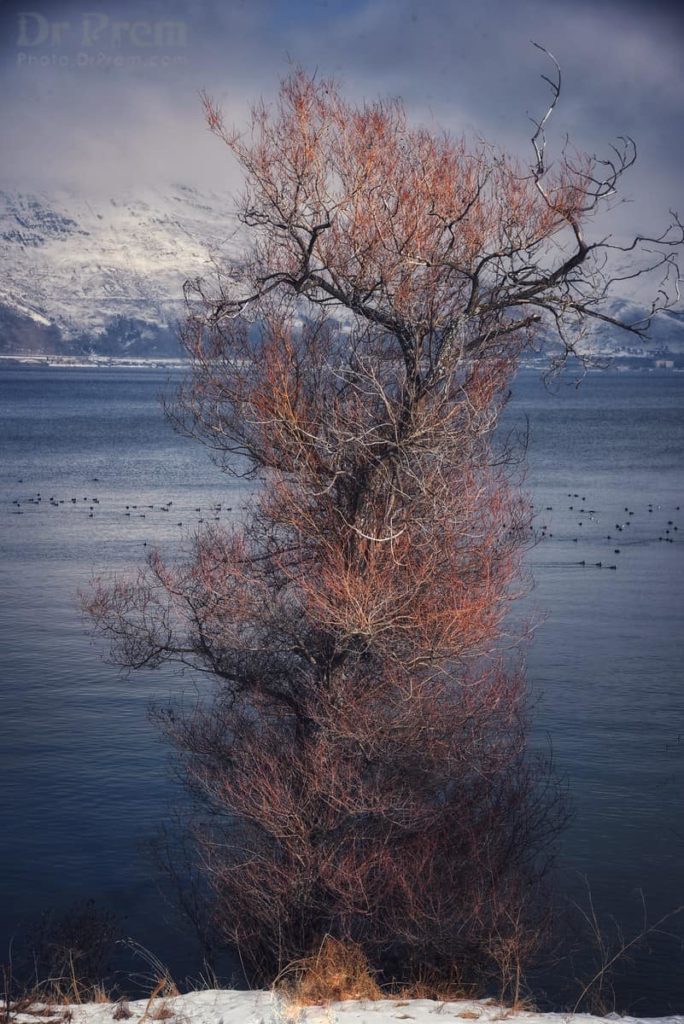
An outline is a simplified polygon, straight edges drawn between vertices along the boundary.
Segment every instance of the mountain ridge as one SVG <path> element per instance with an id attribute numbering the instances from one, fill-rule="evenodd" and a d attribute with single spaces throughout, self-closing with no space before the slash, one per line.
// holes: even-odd
<path id="1" fill-rule="evenodd" d="M 216 260 L 235 256 L 237 224 L 232 197 L 227 193 L 203 192 L 182 183 L 160 189 L 96 198 L 60 190 L 50 194 L 7 189 L 0 192 L 0 355 L 180 357 L 177 324 L 184 314 L 183 283 L 188 278 L 212 275 Z M 648 343 L 599 321 L 585 345 L 590 356 L 655 356 L 684 353 L 684 310 L 666 311 L 654 320 Z M 632 323 L 644 316 L 644 306 L 626 297 L 615 298 L 610 312 Z"/>

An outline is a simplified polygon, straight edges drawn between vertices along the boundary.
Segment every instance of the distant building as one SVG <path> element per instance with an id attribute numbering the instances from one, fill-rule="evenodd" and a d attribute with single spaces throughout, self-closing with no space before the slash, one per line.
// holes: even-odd
<path id="1" fill-rule="evenodd" d="M 674 360 L 670 359 L 657 359 L 655 362 L 655 368 L 674 369 Z"/>

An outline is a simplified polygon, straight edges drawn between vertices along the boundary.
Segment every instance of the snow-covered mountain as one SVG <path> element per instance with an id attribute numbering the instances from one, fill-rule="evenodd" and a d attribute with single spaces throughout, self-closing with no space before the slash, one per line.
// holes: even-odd
<path id="1" fill-rule="evenodd" d="M 201 192 L 182 184 L 168 188 L 97 199 L 71 193 L 35 194 L 12 190 L 0 191 L 0 354 L 36 353 L 74 355 L 179 356 L 175 324 L 183 314 L 182 283 L 189 277 L 212 275 L 214 259 L 238 252 L 233 201 L 228 194 Z M 592 354 L 633 356 L 684 353 L 684 312 L 669 312 L 653 320 L 650 343 L 598 321 L 585 345 Z M 635 302 L 625 297 L 614 301 L 611 311 L 629 323 L 641 319 L 645 310 Z"/>
<path id="2" fill-rule="evenodd" d="M 183 311 L 182 284 L 189 277 L 212 274 L 212 258 L 229 251 L 236 225 L 231 197 L 178 185 L 166 190 L 97 200 L 63 192 L 49 195 L 0 190 L 0 353 L 43 352 L 50 354 L 177 355 L 179 351 L 174 326 Z"/>
<path id="3" fill-rule="evenodd" d="M 588 343 L 593 354 L 610 356 L 623 355 L 631 356 L 640 355 L 653 356 L 684 353 L 684 312 L 681 308 L 662 311 L 653 317 L 648 333 L 648 340 L 645 341 L 634 335 L 597 320 Z M 635 324 L 644 318 L 646 311 L 643 305 L 627 298 L 615 298 L 610 305 L 610 314 L 627 324 Z"/>

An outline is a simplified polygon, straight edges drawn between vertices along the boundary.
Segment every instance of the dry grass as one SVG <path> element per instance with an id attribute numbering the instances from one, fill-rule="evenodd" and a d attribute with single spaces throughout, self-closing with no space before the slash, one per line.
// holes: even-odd
<path id="1" fill-rule="evenodd" d="M 421 999 L 442 1002 L 456 1002 L 461 1000 L 475 997 L 474 989 L 470 989 L 461 982 L 457 975 L 451 980 L 433 980 L 428 977 L 420 978 L 408 984 L 402 985 L 397 994 L 399 998 L 409 1000 Z"/>
<path id="2" fill-rule="evenodd" d="M 289 965 L 276 981 L 276 989 L 286 996 L 291 1006 L 312 1006 L 347 1000 L 377 1000 L 385 998 L 365 955 L 360 947 L 353 943 L 344 943 L 326 935 L 317 951 L 308 957 Z"/>
<path id="3" fill-rule="evenodd" d="M 8 1003 L 3 1018 L 7 1023 L 18 1014 L 23 1014 L 38 1018 L 52 1019 L 59 1013 L 59 1021 L 68 1024 L 74 1015 L 67 1007 L 88 1003 L 107 1004 L 112 1001 L 111 994 L 101 985 L 87 985 L 80 982 L 73 972 L 71 976 L 52 978 L 37 984 L 31 989 L 17 996 Z M 60 1013 L 60 1008 L 67 1008 Z"/>
<path id="4" fill-rule="evenodd" d="M 145 1009 L 140 1019 L 141 1023 L 147 1019 L 158 1020 L 165 1020 L 176 1016 L 173 1010 L 167 1005 L 166 1000 L 179 996 L 180 992 L 168 973 L 164 973 L 157 981 L 149 996 Z M 159 1001 L 155 1006 L 155 1000 Z"/>
<path id="5" fill-rule="evenodd" d="M 374 971 L 361 947 L 354 943 L 340 941 L 328 935 L 312 955 L 287 966 L 276 980 L 274 989 L 283 999 L 289 1013 L 295 1015 L 286 1019 L 299 1020 L 298 1013 L 306 1006 L 325 1006 L 332 1003 L 353 1000 L 377 1001 L 384 999 L 393 999 L 397 1008 L 408 1004 L 409 1000 L 422 999 L 446 1003 L 477 997 L 474 989 L 464 984 L 455 969 L 451 980 L 433 979 L 428 974 L 406 985 L 381 987 Z M 464 1011 L 464 1019 L 477 1019 L 480 1014 Z"/>
<path id="6" fill-rule="evenodd" d="M 161 1000 L 159 1004 L 154 1008 L 150 1014 L 150 1019 L 158 1021 L 169 1020 L 176 1016 L 175 1012 L 165 1000 Z"/>

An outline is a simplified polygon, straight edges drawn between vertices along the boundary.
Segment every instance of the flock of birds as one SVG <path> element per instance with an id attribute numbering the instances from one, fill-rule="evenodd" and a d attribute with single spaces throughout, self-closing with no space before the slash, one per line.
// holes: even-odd
<path id="1" fill-rule="evenodd" d="M 674 519 L 669 519 L 655 531 L 648 527 L 646 533 L 640 530 L 638 537 L 632 538 L 636 531 L 629 529 L 635 521 L 634 516 L 638 520 L 640 515 L 661 517 L 666 513 L 662 505 L 648 502 L 644 510 L 638 511 L 625 506 L 624 511 L 627 518 L 610 525 L 613 517 L 608 513 L 587 507 L 587 496 L 577 493 L 568 492 L 566 497 L 574 502 L 567 506 L 567 511 L 573 513 L 574 522 L 567 524 L 563 536 L 554 538 L 577 544 L 582 540 L 603 540 L 622 545 L 613 547 L 613 555 L 622 555 L 625 546 L 654 542 L 675 544 L 675 534 L 679 531 Z M 569 564 L 617 570 L 617 563 L 609 564 L 602 559 L 594 562 L 584 559 Z M 537 538 L 542 541 L 555 537 L 548 525 L 544 524 L 538 529 Z M 597 530 L 587 531 L 587 526 L 611 531 L 596 537 Z M 536 510 L 537 513 L 554 511 L 554 507 L 546 505 Z M 575 526 L 582 531 L 582 535 L 575 535 Z M 680 512 L 680 505 L 675 505 L 674 512 Z"/>
<path id="2" fill-rule="evenodd" d="M 567 497 L 572 503 L 567 506 L 568 517 L 565 509 L 557 509 L 563 518 L 559 533 L 557 527 L 555 535 L 548 523 L 530 527 L 539 542 L 553 539 L 558 543 L 572 543 L 604 541 L 613 543 L 612 553 L 617 556 L 621 555 L 625 547 L 652 542 L 675 543 L 678 526 L 674 518 L 663 519 L 667 513 L 662 505 L 649 502 L 641 509 L 624 507 L 624 518 L 619 522 L 608 512 L 587 506 L 587 495 L 568 492 Z M 88 518 L 93 519 L 102 512 L 128 519 L 156 519 L 154 513 L 163 514 L 165 519 L 175 513 L 181 516 L 174 524 L 179 528 L 200 526 L 206 522 L 219 522 L 223 514 L 232 512 L 233 508 L 221 502 L 204 505 L 185 506 L 170 499 L 156 504 L 130 503 L 112 508 L 102 504 L 100 497 L 89 495 L 62 497 L 35 492 L 26 496 L 14 498 L 13 503 L 15 515 L 42 509 L 76 508 L 87 510 Z M 606 562 L 603 557 L 595 562 L 586 558 L 564 564 L 617 570 L 617 562 Z M 543 513 L 554 512 L 554 506 L 546 505 L 534 508 L 536 519 L 548 518 Z M 669 515 L 681 510 L 678 504 Z M 640 524 L 638 530 L 632 529 L 635 521 Z M 645 530 L 640 527 L 645 527 L 649 517 L 653 517 Z M 654 523 L 660 523 L 654 531 L 651 527 Z M 91 482 L 100 483 L 96 476 Z"/>
<path id="3" fill-rule="evenodd" d="M 100 498 L 90 495 L 69 496 L 65 498 L 52 494 L 48 496 L 36 491 L 26 496 L 16 497 L 12 501 L 14 515 L 22 515 L 29 511 L 36 511 L 49 508 L 82 509 L 86 510 L 90 519 L 94 519 L 98 512 L 113 513 L 127 519 L 147 519 L 150 513 L 176 513 L 185 517 L 175 522 L 177 527 L 196 525 L 210 521 L 219 522 L 223 514 L 232 512 L 233 508 L 221 502 L 204 506 L 183 506 L 170 499 L 156 504 L 147 504 L 129 503 L 112 509 L 103 504 Z M 95 477 L 91 482 L 99 484 L 99 478 Z M 18 479 L 18 483 L 23 484 L 23 479 Z"/>

